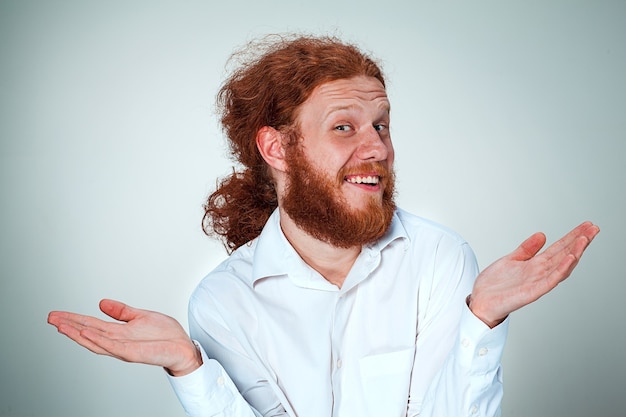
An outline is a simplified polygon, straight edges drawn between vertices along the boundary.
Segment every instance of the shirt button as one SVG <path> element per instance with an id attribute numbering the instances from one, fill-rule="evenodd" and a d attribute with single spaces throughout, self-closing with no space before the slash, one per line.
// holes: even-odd
<path id="1" fill-rule="evenodd" d="M 477 405 L 473 405 L 470 410 L 470 413 L 473 414 L 473 415 L 478 413 L 478 407 Z"/>
<path id="2" fill-rule="evenodd" d="M 478 353 L 480 357 L 481 356 L 485 356 L 488 352 L 488 349 L 484 347 L 480 349 Z"/>
<path id="3" fill-rule="evenodd" d="M 342 360 L 340 359 L 338 359 L 336 363 L 336 366 L 338 369 L 342 367 Z"/>
<path id="4" fill-rule="evenodd" d="M 467 338 L 463 338 L 461 342 L 462 346 L 466 348 L 469 347 L 470 343 L 470 342 Z"/>
<path id="5" fill-rule="evenodd" d="M 225 378 L 223 376 L 219 376 L 221 377 L 218 377 L 216 383 L 217 381 L 218 386 L 224 386 L 225 382 Z"/>

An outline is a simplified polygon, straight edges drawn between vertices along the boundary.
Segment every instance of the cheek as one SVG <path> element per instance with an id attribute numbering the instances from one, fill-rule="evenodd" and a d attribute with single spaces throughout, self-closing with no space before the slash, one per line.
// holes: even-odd
<path id="1" fill-rule="evenodd" d="M 334 178 L 339 172 L 343 168 L 350 165 L 352 161 L 353 151 L 348 149 L 336 148 L 329 148 L 323 148 L 317 149 L 313 152 L 304 152 L 309 162 L 316 168 L 330 175 Z"/>

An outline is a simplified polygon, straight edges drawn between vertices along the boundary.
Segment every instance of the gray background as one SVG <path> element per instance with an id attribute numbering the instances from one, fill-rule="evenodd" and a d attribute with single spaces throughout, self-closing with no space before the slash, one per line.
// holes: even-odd
<path id="1" fill-rule="evenodd" d="M 626 402 L 624 239 L 626 127 L 626 3 L 622 1 L 292 1 L 27 1 L 0 1 L 0 232 L 0 376 L 0 416 L 184 416 L 160 369 L 95 356 L 61 336 L 45 322 L 48 310 L 63 309 L 96 315 L 99 298 L 117 298 L 137 306 L 163 311 L 186 323 L 186 300 L 199 279 L 227 255 L 221 246 L 200 232 L 203 199 L 230 167 L 212 104 L 230 51 L 258 35 L 294 30 L 338 35 L 369 50 L 384 62 L 393 109 L 392 132 L 397 152 L 400 206 L 455 228 L 472 244 L 483 267 L 510 251 L 535 230 L 545 231 L 551 242 L 586 218 L 598 223 L 603 230 L 569 280 L 543 299 L 514 315 L 505 357 L 504 416 L 625 416 Z"/>

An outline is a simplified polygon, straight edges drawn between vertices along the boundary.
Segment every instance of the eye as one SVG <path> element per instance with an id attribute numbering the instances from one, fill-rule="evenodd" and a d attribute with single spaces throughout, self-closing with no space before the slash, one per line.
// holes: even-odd
<path id="1" fill-rule="evenodd" d="M 376 131 L 380 132 L 387 129 L 387 126 L 383 124 L 375 124 L 373 126 Z"/>
<path id="2" fill-rule="evenodd" d="M 336 125 L 334 129 L 338 131 L 349 131 L 351 130 L 351 126 L 349 125 L 338 125 L 337 127 Z"/>

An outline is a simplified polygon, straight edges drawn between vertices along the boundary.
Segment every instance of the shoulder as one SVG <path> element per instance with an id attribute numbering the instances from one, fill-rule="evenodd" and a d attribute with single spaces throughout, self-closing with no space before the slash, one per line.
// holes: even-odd
<path id="1" fill-rule="evenodd" d="M 419 303 L 423 306 L 430 305 L 435 301 L 442 306 L 447 304 L 446 300 L 452 294 L 464 297 L 470 292 L 475 278 L 478 273 L 478 265 L 473 251 L 467 241 L 453 230 L 434 221 L 397 209 L 397 220 L 402 224 L 406 231 L 408 246 L 407 251 L 410 267 L 419 278 L 421 299 Z"/>
<path id="2" fill-rule="evenodd" d="M 457 245 L 467 245 L 466 240 L 453 230 L 439 223 L 411 213 L 405 210 L 398 208 L 396 211 L 396 216 L 399 222 L 403 227 L 410 241 L 413 242 L 428 241 L 428 242 L 445 240 Z"/>
<path id="3" fill-rule="evenodd" d="M 451 269 L 469 271 L 473 274 L 477 273 L 477 263 L 475 254 L 466 240 L 453 230 L 436 222 L 410 213 L 399 208 L 396 213 L 396 219 L 403 229 L 406 237 L 405 242 L 405 251 L 413 267 L 429 274 L 437 275 L 444 272 L 449 273 Z"/>
<path id="4" fill-rule="evenodd" d="M 216 303 L 224 304 L 228 309 L 232 303 L 236 303 L 253 290 L 251 288 L 252 284 L 250 278 L 252 275 L 254 254 L 256 245 L 256 240 L 253 241 L 240 247 L 236 250 L 203 278 L 198 284 L 192 293 L 189 302 L 190 313 L 199 308 L 205 309 L 209 305 L 213 305 Z"/>

